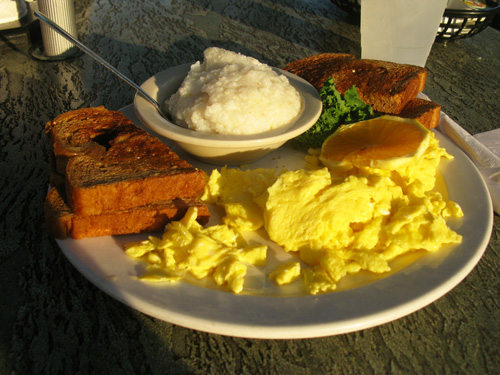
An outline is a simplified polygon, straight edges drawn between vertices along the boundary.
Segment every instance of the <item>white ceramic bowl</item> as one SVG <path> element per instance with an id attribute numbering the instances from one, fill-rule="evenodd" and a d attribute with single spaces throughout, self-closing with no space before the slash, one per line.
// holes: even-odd
<path id="1" fill-rule="evenodd" d="M 288 77 L 290 82 L 300 93 L 303 99 L 303 110 L 299 117 L 289 125 L 267 132 L 250 135 L 224 135 L 194 131 L 177 125 L 163 118 L 151 103 L 145 99 L 140 94 L 136 94 L 134 101 L 135 112 L 143 124 L 157 133 L 176 142 L 181 148 L 198 159 L 208 163 L 222 165 L 226 164 L 233 165 L 250 163 L 259 159 L 282 145 L 289 140 L 303 133 L 313 125 L 321 114 L 322 102 L 316 89 L 306 81 L 288 72 L 274 68 L 279 73 Z M 165 100 L 177 91 L 189 71 L 191 64 L 184 64 L 163 71 L 145 81 L 141 87 L 163 107 Z"/>

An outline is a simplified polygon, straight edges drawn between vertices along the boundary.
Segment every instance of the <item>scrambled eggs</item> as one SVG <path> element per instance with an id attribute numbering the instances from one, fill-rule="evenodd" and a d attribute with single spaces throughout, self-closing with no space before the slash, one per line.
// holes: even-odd
<path id="1" fill-rule="evenodd" d="M 388 262 L 396 256 L 417 249 L 435 251 L 445 243 L 460 243 L 460 236 L 447 227 L 445 219 L 448 215 L 461 216 L 461 210 L 453 203 L 444 201 L 439 193 L 430 193 L 419 196 L 410 191 L 404 194 L 403 189 L 388 177 L 376 175 L 364 176 L 350 176 L 341 181 L 332 179 L 327 168 L 310 171 L 301 170 L 283 173 L 270 189 L 265 211 L 265 226 L 270 238 L 288 251 L 297 251 L 302 261 L 312 267 L 303 271 L 306 289 L 312 294 L 334 290 L 338 281 L 348 273 L 354 273 L 362 269 L 378 273 L 391 271 Z"/>
<path id="2" fill-rule="evenodd" d="M 178 281 L 188 272 L 198 279 L 211 275 L 217 285 L 225 285 L 232 291 L 239 294 L 242 290 L 248 265 L 264 266 L 266 262 L 267 245 L 250 245 L 233 229 L 226 225 L 218 225 L 204 228 L 196 221 L 197 215 L 197 207 L 190 207 L 182 220 L 168 224 L 161 238 L 151 236 L 145 241 L 129 243 L 125 247 L 126 254 L 132 257 L 144 259 L 148 264 L 145 273 L 138 278 L 147 281 Z"/>
<path id="3" fill-rule="evenodd" d="M 442 157 L 451 158 L 432 135 L 427 150 L 409 165 L 389 170 L 367 167 L 336 174 L 323 166 L 315 154 L 307 155 L 307 169 L 277 172 L 273 169 L 244 170 L 224 168 L 211 172 L 203 200 L 224 207 L 225 213 L 222 225 L 204 228 L 197 223 L 195 211 L 191 209 L 183 220 L 168 225 L 162 239 L 151 238 L 145 242 L 128 245 L 126 252 L 130 255 L 149 259 L 150 269 L 141 279 L 177 280 L 187 271 L 200 279 L 211 274 L 218 285 L 226 284 L 235 294 L 242 291 L 247 264 L 259 266 L 266 263 L 266 247 L 257 245 L 250 246 L 243 241 L 240 233 L 265 229 L 270 239 L 281 246 L 286 251 L 297 255 L 296 261 L 286 262 L 270 273 L 268 277 L 279 285 L 295 282 L 301 275 L 306 291 L 313 294 L 335 290 L 340 279 L 363 270 L 378 273 L 390 272 L 389 262 L 399 255 L 417 250 L 436 251 L 444 244 L 461 243 L 461 237 L 447 226 L 446 218 L 463 216 L 460 207 L 433 190 L 436 182 L 437 167 Z"/>

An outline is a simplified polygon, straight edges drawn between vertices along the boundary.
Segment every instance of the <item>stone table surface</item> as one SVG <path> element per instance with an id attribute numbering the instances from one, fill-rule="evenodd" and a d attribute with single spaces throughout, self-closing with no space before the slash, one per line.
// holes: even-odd
<path id="1" fill-rule="evenodd" d="M 45 123 L 61 113 L 77 108 L 103 105 L 115 111 L 132 103 L 135 92 L 86 55 L 60 61 L 42 61 L 31 57 L 29 44 L 13 44 L 0 49 L 0 165 L 0 302 L 0 374 L 256 374 L 260 373 L 287 374 L 500 374 L 500 245 L 499 241 L 500 219 L 496 214 L 491 239 L 484 255 L 475 268 L 458 286 L 432 304 L 398 320 L 373 328 L 336 336 L 296 340 L 275 340 L 229 337 L 192 330 L 152 318 L 122 304 L 95 287 L 70 264 L 46 230 L 43 217 L 43 203 L 48 184 L 48 155 L 43 132 Z M 352 18 L 327 0 L 178 0 L 153 0 L 140 2 L 111 0 L 84 0 L 75 2 L 78 38 L 137 83 L 169 67 L 200 60 L 206 47 L 217 46 L 243 53 L 278 67 L 296 59 L 323 52 L 345 52 L 360 56 L 359 27 Z M 473 134 L 498 128 L 500 101 L 500 33 L 491 27 L 474 37 L 447 43 L 435 43 L 427 63 L 428 75 L 425 93 L 442 106 L 442 110 Z"/>

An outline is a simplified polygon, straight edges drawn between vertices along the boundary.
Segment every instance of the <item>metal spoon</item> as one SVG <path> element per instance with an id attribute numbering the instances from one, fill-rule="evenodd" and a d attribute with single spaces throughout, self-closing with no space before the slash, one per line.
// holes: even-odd
<path id="1" fill-rule="evenodd" d="M 158 102 L 154 99 L 139 86 L 98 55 L 87 47 L 66 31 L 54 22 L 38 11 L 33 11 L 36 17 L 74 44 L 83 51 L 110 70 L 112 72 L 131 86 L 147 100 L 153 104 L 162 117 L 168 120 L 169 118 L 168 114 L 163 111 Z"/>

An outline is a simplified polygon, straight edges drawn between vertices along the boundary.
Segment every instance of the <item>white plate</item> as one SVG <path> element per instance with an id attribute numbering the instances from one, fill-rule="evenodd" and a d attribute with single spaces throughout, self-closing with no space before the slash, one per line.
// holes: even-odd
<path id="1" fill-rule="evenodd" d="M 450 199 L 460 204 L 465 214 L 464 218 L 449 225 L 464 237 L 461 245 L 445 247 L 434 253 L 418 253 L 394 262 L 395 271 L 383 278 L 366 273 L 346 282 L 340 290 L 332 293 L 313 296 L 301 294 L 294 289 L 273 288 L 265 279 L 265 275 L 252 275 L 249 285 L 261 283 L 262 288 L 253 294 L 237 295 L 202 284 L 183 282 L 172 284 L 150 284 L 133 279 L 143 265 L 124 254 L 122 244 L 146 236 L 138 235 L 92 238 L 80 240 L 59 240 L 58 244 L 71 263 L 87 278 L 99 288 L 121 302 L 146 314 L 171 323 L 189 328 L 218 334 L 251 338 L 287 339 L 320 337 L 362 330 L 398 319 L 426 306 L 447 293 L 466 277 L 478 262 L 486 248 L 491 234 L 493 218 L 492 204 L 485 185 L 476 168 L 462 152 L 444 136 L 437 132 L 440 143 L 456 158 L 440 170 L 447 184 Z M 251 167 L 263 166 L 280 169 L 286 165 L 289 169 L 303 166 L 303 155 L 284 146 Z M 184 155 L 178 148 L 172 148 L 197 166 L 212 170 L 214 166 L 204 165 Z M 131 105 L 121 111 L 139 125 Z"/>

